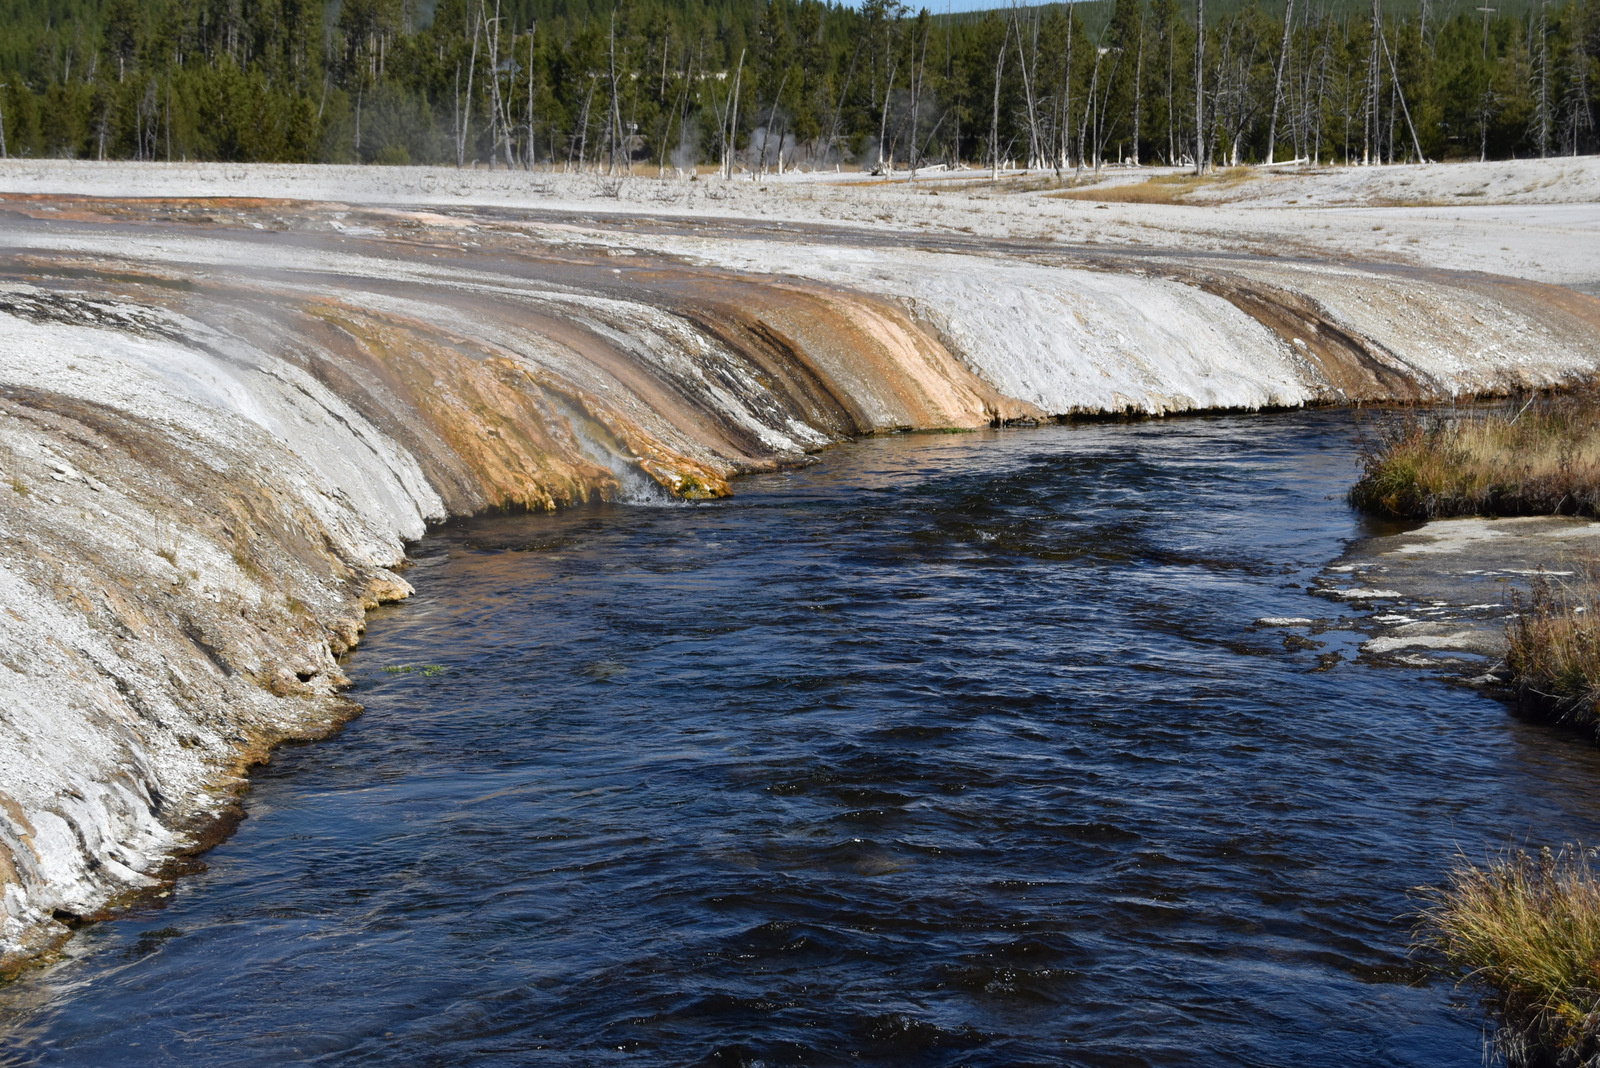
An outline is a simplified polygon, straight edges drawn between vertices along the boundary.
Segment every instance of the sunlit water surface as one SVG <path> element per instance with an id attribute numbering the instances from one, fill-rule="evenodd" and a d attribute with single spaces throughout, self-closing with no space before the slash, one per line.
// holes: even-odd
<path id="1" fill-rule="evenodd" d="M 1362 529 L 1341 499 L 1354 468 L 1356 417 L 1338 412 L 878 439 L 831 451 L 808 470 L 741 481 L 736 499 L 702 505 L 601 507 L 453 527 L 416 547 L 415 600 L 378 613 L 349 667 L 368 712 L 334 740 L 286 751 L 256 775 L 248 820 L 165 905 L 79 934 L 70 960 L 1 991 L 9 1064 L 330 1064 L 1476 1065 L 1481 1017 L 1467 998 L 1408 959 L 1410 888 L 1438 879 L 1457 846 L 1600 837 L 1600 760 L 1572 737 L 1514 721 L 1497 703 L 1423 673 L 1352 663 L 1354 638 L 1325 635 L 1348 658 L 1327 672 L 1254 619 L 1349 612 L 1305 594 L 1306 583 Z"/>

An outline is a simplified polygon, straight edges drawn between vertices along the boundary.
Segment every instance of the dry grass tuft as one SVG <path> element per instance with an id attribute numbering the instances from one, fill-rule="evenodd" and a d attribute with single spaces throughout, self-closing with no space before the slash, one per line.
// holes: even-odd
<path id="1" fill-rule="evenodd" d="M 1419 944 L 1440 952 L 1454 972 L 1485 989 L 1487 1005 L 1498 1024 L 1493 1048 L 1513 1066 L 1552 1065 L 1561 1068 L 1600 1063 L 1600 880 L 1592 865 L 1592 855 L 1577 845 L 1554 853 L 1544 848 L 1536 856 L 1519 849 L 1489 859 L 1480 867 L 1461 856 L 1450 874 L 1447 887 L 1423 891 L 1429 903 L 1422 913 Z"/>
<path id="2" fill-rule="evenodd" d="M 1349 494 L 1352 505 L 1368 512 L 1417 519 L 1470 515 L 1600 515 L 1600 391 L 1592 386 L 1575 393 L 1539 395 L 1491 410 L 1455 410 L 1423 417 L 1412 413 L 1386 428 L 1363 457 L 1363 473 Z"/>
<path id="3" fill-rule="evenodd" d="M 1155 176 L 1142 182 L 1062 190 L 1048 195 L 1054 198 L 1114 203 L 1183 204 L 1187 196 L 1202 189 L 1226 189 L 1239 185 L 1253 176 L 1252 168 L 1237 167 L 1201 176 L 1186 173 Z"/>
<path id="4" fill-rule="evenodd" d="M 1513 614 L 1507 625 L 1506 665 L 1524 706 L 1554 717 L 1558 721 L 1590 730 L 1600 727 L 1600 603 L 1600 560 L 1593 557 L 1575 562 L 1576 578 L 1557 586 L 1545 575 L 1535 576 L 1528 598 L 1513 592 Z"/>

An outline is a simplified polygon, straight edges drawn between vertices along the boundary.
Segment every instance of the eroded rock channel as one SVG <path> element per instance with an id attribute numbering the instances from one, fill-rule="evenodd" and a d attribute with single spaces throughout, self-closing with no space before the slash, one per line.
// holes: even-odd
<path id="1" fill-rule="evenodd" d="M 323 735 L 352 713 L 336 656 L 359 640 L 367 607 L 407 595 L 404 545 L 447 517 L 649 495 L 722 496 L 734 476 L 805 462 L 808 453 L 857 436 L 905 429 L 968 428 L 1097 413 L 1146 414 L 1430 398 L 1556 383 L 1600 365 L 1600 301 L 1547 286 L 1402 268 L 1166 253 L 1122 254 L 950 239 L 905 249 L 836 228 L 745 238 L 634 219 L 465 210 L 449 213 L 271 201 L 134 201 L 10 196 L 0 203 L 0 953 L 9 969 L 122 895 L 158 885 L 228 812 L 246 769 L 282 740 Z"/>

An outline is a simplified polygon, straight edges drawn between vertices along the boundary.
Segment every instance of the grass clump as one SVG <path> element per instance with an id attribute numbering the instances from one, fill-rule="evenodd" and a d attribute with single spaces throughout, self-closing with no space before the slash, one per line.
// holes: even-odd
<path id="1" fill-rule="evenodd" d="M 1528 596 L 1512 592 L 1513 613 L 1506 627 L 1507 645 L 1505 664 L 1522 704 L 1569 724 L 1590 730 L 1600 727 L 1600 593 L 1600 559 L 1590 557 L 1575 562 L 1575 577 L 1559 586 L 1544 574 L 1534 576 Z"/>
<path id="2" fill-rule="evenodd" d="M 1593 867 L 1591 853 L 1576 845 L 1554 853 L 1547 848 L 1534 855 L 1518 848 L 1488 859 L 1481 867 L 1461 857 L 1448 877 L 1448 886 L 1424 891 L 1429 904 L 1422 914 L 1420 944 L 1441 953 L 1452 971 L 1480 988 L 1497 1025 L 1492 1048 L 1512 1066 L 1586 1066 L 1600 1064 L 1600 880 Z"/>
<path id="3" fill-rule="evenodd" d="M 1348 496 L 1353 506 L 1372 513 L 1414 519 L 1427 519 L 1471 515 L 1600 515 L 1600 389 L 1590 387 L 1580 392 L 1538 395 L 1488 409 L 1454 410 L 1423 415 L 1412 412 L 1386 426 L 1362 457 L 1363 472 Z"/>
<path id="4" fill-rule="evenodd" d="M 1060 199 L 1095 201 L 1112 203 L 1167 204 L 1183 204 L 1188 195 L 1207 188 L 1227 189 L 1240 185 L 1253 175 L 1250 167 L 1235 167 L 1201 176 L 1185 173 L 1152 176 L 1141 182 L 1091 186 L 1084 188 L 1069 189 L 1047 195 Z"/>

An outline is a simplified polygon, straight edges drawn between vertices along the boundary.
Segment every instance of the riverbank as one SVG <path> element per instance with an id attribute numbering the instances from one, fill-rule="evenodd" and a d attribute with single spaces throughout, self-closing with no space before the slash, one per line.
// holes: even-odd
<path id="1" fill-rule="evenodd" d="M 1362 475 L 1350 492 L 1351 504 L 1369 513 L 1415 520 L 1470 515 L 1600 515 L 1600 394 L 1593 383 L 1582 383 L 1573 391 L 1514 399 L 1497 407 L 1411 414 L 1383 425 L 1364 457 Z"/>
<path id="2" fill-rule="evenodd" d="M 1354 589 L 1330 587 L 1334 595 L 1398 601 L 1401 607 L 1377 618 L 1400 625 L 1362 646 L 1375 654 L 1398 652 L 1412 662 L 1467 652 L 1496 661 L 1476 682 L 1489 685 L 1525 715 L 1578 730 L 1594 741 L 1600 703 L 1600 641 L 1594 620 L 1600 608 L 1600 523 L 1593 522 L 1600 497 L 1600 408 L 1592 383 L 1568 393 L 1520 398 L 1500 407 L 1408 414 L 1390 421 L 1364 455 L 1362 476 L 1349 493 L 1352 505 L 1373 515 L 1433 520 L 1413 533 L 1367 543 L 1343 569 L 1353 576 Z M 1423 942 L 1456 974 L 1481 989 L 1495 1025 L 1490 1047 L 1512 1064 L 1587 1063 L 1597 1046 L 1594 962 L 1600 950 L 1600 900 L 1590 855 L 1581 844 L 1565 843 L 1556 853 L 1547 845 L 1536 860 L 1518 846 L 1480 863 L 1460 857 L 1443 888 L 1429 888 L 1421 928 Z"/>
<path id="3" fill-rule="evenodd" d="M 1415 519 L 1456 516 L 1595 516 L 1600 513 L 1600 400 L 1590 382 L 1573 391 L 1514 400 L 1497 407 L 1417 414 L 1390 420 L 1363 458 L 1363 473 L 1349 494 L 1353 506 L 1375 515 Z M 1507 605 L 1511 612 L 1506 629 L 1505 670 L 1520 706 L 1560 722 L 1591 731 L 1597 721 L 1596 704 L 1600 694 L 1600 647 L 1590 621 L 1600 606 L 1600 588 L 1596 584 L 1596 547 L 1573 544 L 1558 562 L 1524 560 L 1522 569 L 1533 578 Z"/>
<path id="4" fill-rule="evenodd" d="M 336 657 L 359 639 L 365 607 L 404 594 L 404 546 L 444 517 L 653 495 L 718 496 L 736 475 L 803 463 L 808 453 L 863 434 L 1074 417 L 1428 399 L 1561 383 L 1600 367 L 1600 303 L 1565 288 L 1381 259 L 1346 263 L 1334 243 L 1315 259 L 1166 247 L 1088 245 L 1133 230 L 1090 214 L 1076 246 L 1018 229 L 1038 197 L 987 201 L 976 191 L 926 232 L 895 205 L 925 204 L 939 190 L 793 187 L 797 219 L 763 219 L 746 192 L 726 204 L 697 183 L 674 204 L 597 209 L 647 186 L 568 204 L 520 189 L 511 203 L 470 184 L 409 202 L 382 183 L 405 172 L 23 164 L 0 166 L 0 188 L 57 183 L 72 194 L 0 196 L 0 580 L 3 584 L 0 745 L 0 956 L 13 968 L 127 892 L 159 891 L 171 856 L 197 846 L 228 812 L 248 766 L 285 738 L 319 736 L 350 714 Z M 327 194 L 326 181 L 373 182 L 375 207 L 278 197 Z M 147 180 L 158 201 L 88 195 L 102 182 Z M 862 226 L 827 218 L 876 203 L 890 218 Z M 233 174 L 239 198 L 217 199 L 210 174 Z M 1571 240 L 1574 276 L 1587 269 L 1585 243 Z M 1064 202 L 1059 218 L 1100 210 Z M 713 204 L 712 221 L 686 221 Z"/>

